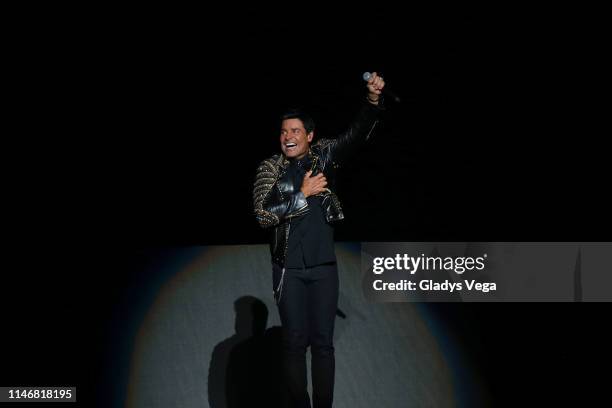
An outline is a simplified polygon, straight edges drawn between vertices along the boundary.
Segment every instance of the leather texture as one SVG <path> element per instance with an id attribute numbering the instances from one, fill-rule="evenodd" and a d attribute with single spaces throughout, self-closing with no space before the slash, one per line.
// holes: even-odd
<path id="1" fill-rule="evenodd" d="M 303 216 L 309 210 L 308 203 L 304 195 L 285 174 L 290 162 L 283 154 L 277 154 L 261 162 L 256 171 L 253 193 L 253 201 L 255 217 L 262 228 L 272 228 L 271 235 L 270 250 L 273 262 L 284 267 L 292 218 Z M 313 174 L 324 173 L 328 183 L 326 192 L 319 194 L 327 222 L 332 223 L 342 220 L 344 216 L 340 202 L 334 191 L 336 170 L 342 162 L 350 158 L 351 152 L 358 144 L 368 140 L 379 120 L 380 112 L 384 110 L 383 104 L 375 105 L 365 102 L 347 130 L 334 139 L 320 139 L 311 145 L 308 154 L 310 158 Z"/>

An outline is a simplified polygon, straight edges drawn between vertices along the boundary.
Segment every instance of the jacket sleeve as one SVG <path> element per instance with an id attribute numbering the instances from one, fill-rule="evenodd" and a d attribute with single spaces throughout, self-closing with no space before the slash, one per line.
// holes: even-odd
<path id="1" fill-rule="evenodd" d="M 368 102 L 363 102 L 359 112 L 349 126 L 347 130 L 342 133 L 335 139 L 322 139 L 317 143 L 320 147 L 323 154 L 335 161 L 343 161 L 347 159 L 353 149 L 370 138 L 380 118 L 380 114 L 384 109 L 381 99 L 381 105 L 374 105 Z"/>
<path id="2" fill-rule="evenodd" d="M 272 227 L 280 224 L 291 218 L 304 215 L 308 210 L 308 205 L 305 195 L 300 191 L 288 195 L 281 199 L 275 198 L 272 191 L 277 178 L 277 172 L 273 163 L 271 160 L 266 160 L 260 164 L 257 170 L 255 180 L 253 194 L 254 212 L 259 225 L 264 228 Z"/>

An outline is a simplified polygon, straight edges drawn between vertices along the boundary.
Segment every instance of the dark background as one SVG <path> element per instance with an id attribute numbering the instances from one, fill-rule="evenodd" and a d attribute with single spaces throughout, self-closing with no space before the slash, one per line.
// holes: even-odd
<path id="1" fill-rule="evenodd" d="M 147 9 L 27 10 L 14 16 L 17 23 L 7 36 L 7 65 L 11 70 L 10 85 L 15 88 L 7 114 L 13 123 L 4 143 L 6 265 L 2 283 L 3 348 L 2 385 L 77 385 L 81 399 L 105 405 L 124 385 L 116 383 L 129 358 L 124 333 L 134 323 L 124 316 L 142 307 L 140 290 L 156 248 L 191 245 L 252 244 L 267 242 L 252 216 L 251 187 L 258 162 L 278 151 L 277 117 L 285 106 L 302 105 L 316 117 L 318 137 L 334 137 L 349 121 L 364 95 L 363 71 L 382 71 L 388 86 L 404 98 L 400 105 L 388 101 L 386 114 L 374 138 L 344 170 L 339 192 L 347 219 L 335 229 L 338 241 L 608 241 L 610 226 L 606 134 L 596 125 L 603 112 L 598 76 L 601 49 L 596 42 L 601 30 L 593 11 L 541 9 L 398 8 L 374 4 L 360 11 L 286 7 L 185 10 Z M 451 325 L 487 380 L 494 406 L 595 398 L 597 369 L 609 366 L 611 337 L 604 331 L 610 310 L 607 304 L 446 304 L 434 306 L 443 321 Z"/>

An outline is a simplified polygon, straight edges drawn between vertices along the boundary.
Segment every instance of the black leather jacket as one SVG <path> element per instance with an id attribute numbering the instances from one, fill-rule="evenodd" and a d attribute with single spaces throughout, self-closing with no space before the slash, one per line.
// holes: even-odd
<path id="1" fill-rule="evenodd" d="M 258 222 L 264 228 L 273 227 L 270 248 L 273 262 L 284 268 L 291 223 L 291 219 L 303 215 L 309 210 L 306 198 L 300 190 L 294 191 L 294 185 L 285 175 L 289 160 L 282 154 L 277 154 L 262 162 L 257 169 L 253 192 L 254 212 Z M 347 130 L 335 139 L 321 139 L 310 146 L 309 153 L 312 164 L 313 175 L 319 172 L 324 173 L 328 183 L 328 191 L 320 194 L 324 211 L 327 221 L 331 223 L 344 218 L 340 203 L 334 191 L 335 187 L 335 170 L 350 152 L 350 148 L 368 139 L 372 133 L 379 119 L 379 114 L 383 109 L 382 104 L 374 105 L 365 101 L 358 114 Z"/>

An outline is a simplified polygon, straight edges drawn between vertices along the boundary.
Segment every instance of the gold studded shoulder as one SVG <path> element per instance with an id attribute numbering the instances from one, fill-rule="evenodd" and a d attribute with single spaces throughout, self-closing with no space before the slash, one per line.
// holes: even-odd
<path id="1" fill-rule="evenodd" d="M 265 198 L 269 194 L 277 179 L 278 175 L 278 169 L 277 164 L 280 155 L 278 154 L 261 162 L 257 169 L 255 179 L 253 191 L 253 197 L 254 211 L 256 218 L 261 226 L 265 228 L 279 224 L 279 217 L 268 211 L 264 210 L 263 205 Z"/>

